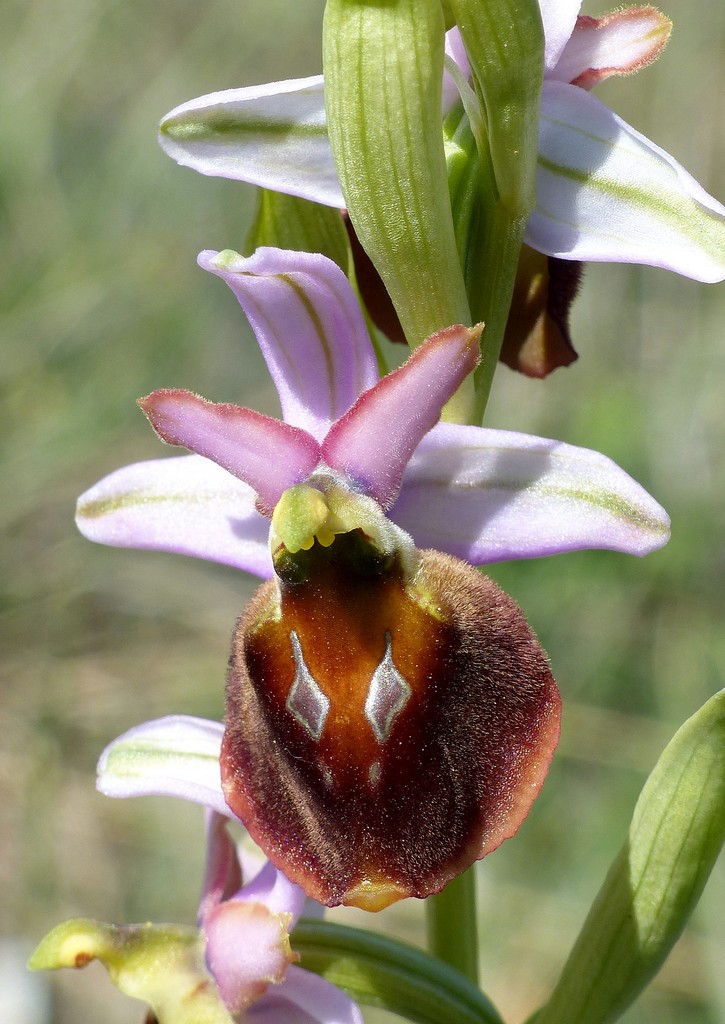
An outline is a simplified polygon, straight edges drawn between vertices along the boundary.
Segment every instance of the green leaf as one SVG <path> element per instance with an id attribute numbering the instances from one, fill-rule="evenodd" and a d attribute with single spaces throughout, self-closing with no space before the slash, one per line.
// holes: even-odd
<path id="1" fill-rule="evenodd" d="M 440 0 L 388 0 L 384 3 L 363 3 L 358 0 L 327 0 L 323 34 L 323 50 L 328 133 L 347 206 L 358 237 L 386 285 L 409 343 L 415 347 L 437 330 L 455 323 L 470 324 L 471 320 L 454 235 L 441 130 L 444 23 Z"/>
<path id="2" fill-rule="evenodd" d="M 543 32 L 538 4 L 533 0 L 450 0 L 471 66 L 478 104 L 464 95 L 467 114 L 453 110 L 446 123 L 449 176 L 459 250 L 463 249 L 463 262 L 467 293 L 474 319 L 486 323 L 482 348 L 482 360 L 475 376 L 476 418 L 482 420 L 503 341 L 526 223 L 535 206 L 539 111 L 543 73 Z"/>
<path id="3" fill-rule="evenodd" d="M 481 99 L 485 115 L 494 175 L 499 197 L 511 218 L 517 219 L 528 216 L 534 208 L 536 163 L 538 148 L 538 121 L 543 72 L 544 42 L 540 11 L 536 0 L 450 0 L 471 66 L 475 87 Z"/>
<path id="4" fill-rule="evenodd" d="M 535 1024 L 605 1024 L 618 1018 L 635 999 L 662 964 L 680 934 L 696 904 L 725 839 L 725 689 L 710 699 L 674 736 L 645 785 L 635 810 L 627 841 L 613 865 L 595 901 L 548 1004 L 534 1016 Z"/>
<path id="5" fill-rule="evenodd" d="M 292 934 L 292 945 L 302 956 L 301 965 L 347 991 L 356 1002 L 382 1007 L 419 1024 L 502 1024 L 501 1018 L 488 999 L 462 974 L 428 954 L 390 938 L 375 933 L 320 921 L 302 920 Z"/>
<path id="6" fill-rule="evenodd" d="M 260 189 L 256 216 L 246 240 L 245 252 L 249 255 L 259 246 L 272 246 L 289 250 L 321 253 L 334 261 L 348 275 L 350 271 L 351 263 L 350 245 L 339 210 L 291 195 Z"/>

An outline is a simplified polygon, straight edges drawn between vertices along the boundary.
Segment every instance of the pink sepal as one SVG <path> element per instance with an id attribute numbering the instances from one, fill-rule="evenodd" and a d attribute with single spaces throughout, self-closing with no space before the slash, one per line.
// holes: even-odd
<path id="1" fill-rule="evenodd" d="M 207 832 L 207 850 L 206 867 L 198 913 L 199 926 L 203 927 L 205 921 L 213 909 L 224 901 L 232 897 L 242 887 L 242 873 L 236 846 L 228 832 L 226 818 L 216 812 L 207 810 L 206 814 Z"/>
<path id="2" fill-rule="evenodd" d="M 229 252 L 202 251 L 198 258 L 199 266 L 224 280 L 241 305 L 253 329 L 280 398 L 284 420 L 322 440 L 330 427 L 378 377 L 376 359 L 358 301 L 342 270 L 331 260 L 320 254 L 284 250 L 270 247 L 260 247 L 248 258 Z"/>

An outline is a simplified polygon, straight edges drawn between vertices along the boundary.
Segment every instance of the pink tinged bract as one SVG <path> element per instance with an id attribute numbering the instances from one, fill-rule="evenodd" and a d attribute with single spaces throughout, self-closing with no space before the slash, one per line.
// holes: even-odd
<path id="1" fill-rule="evenodd" d="M 320 255 L 262 247 L 247 259 L 232 252 L 203 251 L 198 258 L 200 267 L 221 277 L 228 285 L 240 303 L 254 331 L 280 398 L 284 420 L 311 433 L 319 442 L 323 439 L 331 424 L 346 412 L 362 392 L 371 387 L 378 379 L 377 365 L 361 310 L 344 274 L 334 262 Z"/>

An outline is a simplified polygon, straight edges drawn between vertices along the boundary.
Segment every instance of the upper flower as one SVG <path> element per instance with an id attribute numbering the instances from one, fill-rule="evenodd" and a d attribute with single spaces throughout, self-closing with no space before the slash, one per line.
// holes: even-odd
<path id="1" fill-rule="evenodd" d="M 545 254 L 573 260 L 648 263 L 706 282 L 725 278 L 725 210 L 674 160 L 586 91 L 609 75 L 630 73 L 655 60 L 668 38 L 671 23 L 652 7 L 632 7 L 597 19 L 579 16 L 580 0 L 539 0 L 545 36 L 545 79 L 541 99 L 536 207 L 527 225 L 526 242 Z M 345 206 L 327 136 L 322 76 L 215 93 L 176 107 L 162 120 L 160 142 L 173 159 L 207 174 L 236 178 L 333 206 Z M 448 36 L 449 53 L 465 72 L 468 64 L 455 29 Z M 457 92 L 448 78 L 443 95 L 450 105 Z"/>
<path id="2" fill-rule="evenodd" d="M 374 352 L 354 293 L 338 266 L 321 256 L 263 248 L 248 260 L 234 254 L 202 252 L 199 264 L 225 279 L 240 301 L 256 333 L 280 397 L 285 423 L 240 407 L 208 403 L 187 392 L 161 390 L 141 402 L 161 437 L 198 454 L 135 464 L 111 474 L 78 499 L 78 526 L 87 537 L 100 543 L 174 551 L 231 564 L 266 578 L 273 573 L 268 543 L 271 514 L 285 490 L 323 471 L 356 493 L 369 495 L 421 547 L 432 547 L 477 564 L 599 546 L 642 555 L 664 544 L 670 522 L 661 507 L 632 479 L 602 454 L 553 441 L 505 431 L 435 422 L 447 397 L 475 362 L 475 335 L 461 327 L 440 332 L 398 372 L 378 382 Z"/>

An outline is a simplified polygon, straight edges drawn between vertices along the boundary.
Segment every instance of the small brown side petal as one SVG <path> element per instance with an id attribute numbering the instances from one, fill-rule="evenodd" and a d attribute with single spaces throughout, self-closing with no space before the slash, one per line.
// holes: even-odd
<path id="1" fill-rule="evenodd" d="M 414 580 L 407 584 L 398 570 L 381 576 L 355 577 L 331 555 L 308 583 L 279 589 L 276 580 L 262 586 L 238 625 L 228 675 L 226 730 L 222 750 L 222 778 L 227 801 L 269 858 L 312 897 L 330 906 L 345 903 L 376 911 L 405 896 L 427 897 L 513 834 L 525 817 L 544 780 L 559 734 L 560 699 L 544 653 L 515 603 L 490 580 L 458 559 L 426 550 Z"/>
<path id="2" fill-rule="evenodd" d="M 392 342 L 407 344 L 406 338 L 391 299 L 382 280 L 370 258 L 362 246 L 346 211 L 343 211 L 343 222 L 348 233 L 358 287 L 364 304 L 375 326 Z"/>
<path id="3" fill-rule="evenodd" d="M 578 291 L 584 264 L 546 256 L 524 245 L 521 252 L 512 301 L 499 360 L 516 371 L 535 378 L 544 378 L 555 369 L 569 365 L 578 358 L 572 343 L 569 328 L 569 310 Z M 375 326 L 392 342 L 406 343 L 406 339 L 390 297 L 375 267 L 359 241 L 347 213 L 343 211 L 343 220 L 349 236 L 358 287 L 365 306 Z"/>
<path id="4" fill-rule="evenodd" d="M 578 358 L 571 341 L 569 329 L 569 310 L 578 290 L 583 268 L 581 263 L 544 256 L 527 246 L 523 246 L 519 262 L 513 296 L 500 357 L 506 365 L 531 377 L 543 378 L 559 367 L 569 365 Z"/>

